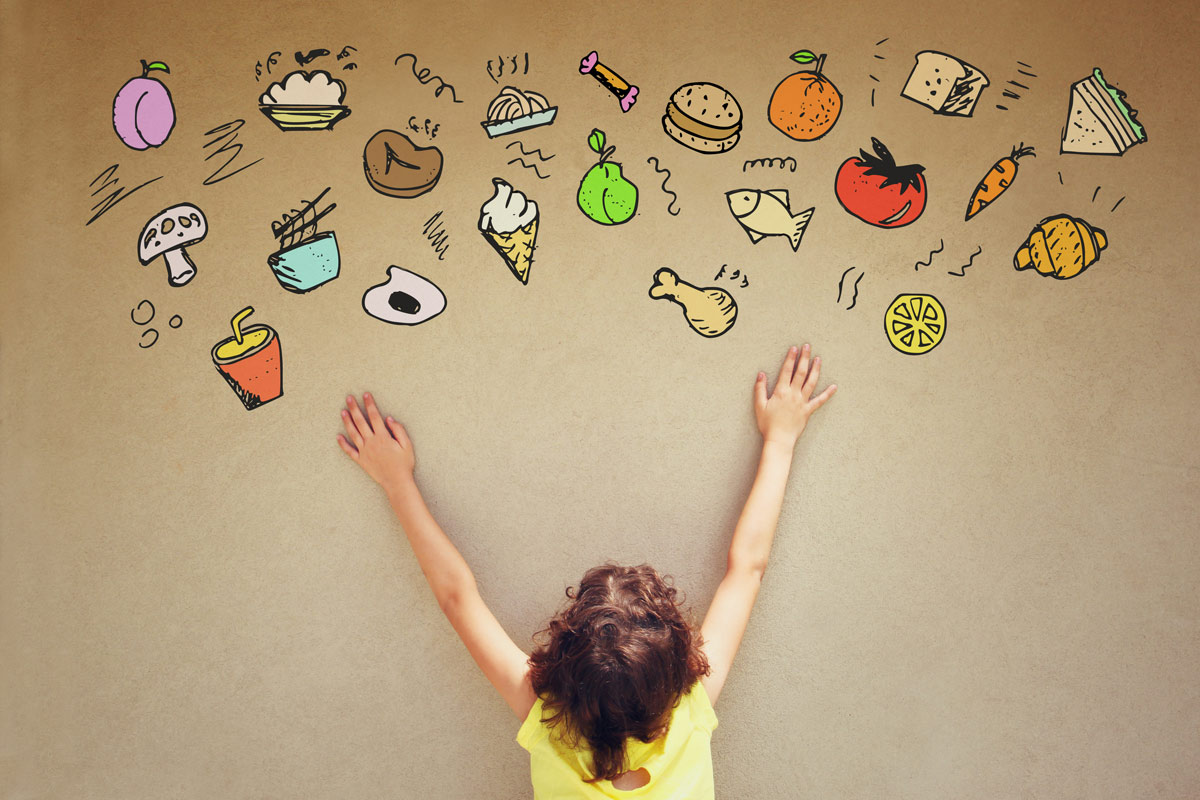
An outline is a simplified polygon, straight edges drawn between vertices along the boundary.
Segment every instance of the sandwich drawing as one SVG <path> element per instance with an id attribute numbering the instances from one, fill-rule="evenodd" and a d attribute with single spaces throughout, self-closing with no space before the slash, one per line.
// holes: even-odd
<path id="1" fill-rule="evenodd" d="M 493 177 L 494 195 L 481 206 L 478 230 L 504 260 L 511 271 L 523 284 L 527 284 L 537 237 L 540 216 L 537 204 L 502 179 Z"/>
<path id="2" fill-rule="evenodd" d="M 1099 68 L 1095 68 L 1092 74 L 1072 85 L 1067 123 L 1063 130 L 1061 152 L 1067 153 L 1121 156 L 1128 148 L 1147 140 L 1145 129 L 1137 120 L 1137 111 L 1128 104 L 1125 93 L 1106 82 Z"/>
<path id="3" fill-rule="evenodd" d="M 981 71 L 961 60 L 949 55 L 935 51 L 923 51 L 916 54 L 916 63 L 902 91 L 902 96 L 928 107 L 938 114 L 943 115 L 971 117 L 984 87 L 989 86 L 989 80 Z"/>

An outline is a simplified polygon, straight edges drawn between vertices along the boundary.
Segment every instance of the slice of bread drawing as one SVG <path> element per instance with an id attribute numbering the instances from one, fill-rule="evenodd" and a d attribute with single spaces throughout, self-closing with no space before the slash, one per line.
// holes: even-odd
<path id="1" fill-rule="evenodd" d="M 930 108 L 940 115 L 971 116 L 984 88 L 989 84 L 988 78 L 980 71 L 967 63 L 946 54 L 935 51 L 921 51 L 916 56 L 916 63 L 901 94 L 905 97 Z"/>

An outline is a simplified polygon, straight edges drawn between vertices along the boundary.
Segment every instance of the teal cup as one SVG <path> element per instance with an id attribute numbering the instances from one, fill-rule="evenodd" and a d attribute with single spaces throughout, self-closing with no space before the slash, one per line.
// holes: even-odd
<path id="1" fill-rule="evenodd" d="M 279 283 L 289 291 L 302 294 L 338 277 L 340 268 L 340 257 L 334 232 L 330 231 L 283 249 L 269 256 L 268 263 Z"/>

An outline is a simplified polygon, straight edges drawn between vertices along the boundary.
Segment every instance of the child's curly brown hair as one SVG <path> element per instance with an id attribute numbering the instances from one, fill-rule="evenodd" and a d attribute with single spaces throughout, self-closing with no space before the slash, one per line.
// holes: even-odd
<path id="1" fill-rule="evenodd" d="M 666 733 L 674 706 L 710 668 L 702 648 L 702 638 L 682 615 L 670 577 L 665 578 L 649 565 L 629 567 L 609 563 L 588 570 L 577 590 L 570 586 L 565 593 L 572 601 L 535 636 L 537 646 L 530 659 L 532 685 L 548 714 L 543 720 L 552 727 L 561 725 L 565 742 L 576 748 L 583 737 L 593 753 L 593 777 L 587 781 L 611 780 L 625 771 L 625 739 L 632 736 L 646 743 Z"/>

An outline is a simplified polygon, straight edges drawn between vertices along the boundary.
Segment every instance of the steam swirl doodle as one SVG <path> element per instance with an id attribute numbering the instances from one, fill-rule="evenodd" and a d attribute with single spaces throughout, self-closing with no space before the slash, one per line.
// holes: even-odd
<path id="1" fill-rule="evenodd" d="M 393 63 L 398 66 L 401 61 L 406 58 L 412 58 L 411 72 L 422 85 L 436 81 L 438 85 L 434 93 L 435 98 L 439 97 L 445 89 L 449 89 L 452 102 L 459 104 L 463 102 L 457 98 L 454 86 L 444 81 L 440 76 L 432 74 L 430 69 L 426 67 L 418 71 L 417 67 L 418 63 L 417 57 L 411 53 L 400 54 Z"/>
<path id="2" fill-rule="evenodd" d="M 677 193 L 667 188 L 666 184 L 671 176 L 670 171 L 665 168 L 660 168 L 657 157 L 652 156 L 647 159 L 647 163 L 651 165 L 657 173 L 665 174 L 661 187 L 663 192 L 671 196 L 672 198 L 668 205 L 667 210 L 672 216 L 676 216 L 680 213 L 679 209 L 672 210 L 672 207 L 677 203 L 678 197 Z"/>

